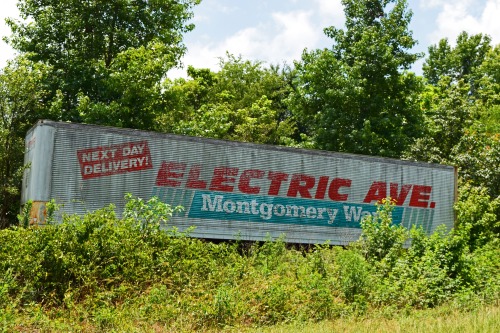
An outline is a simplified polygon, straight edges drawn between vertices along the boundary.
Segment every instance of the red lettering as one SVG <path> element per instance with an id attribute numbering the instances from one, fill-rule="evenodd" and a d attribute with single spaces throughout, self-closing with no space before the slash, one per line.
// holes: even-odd
<path id="1" fill-rule="evenodd" d="M 102 146 L 80 150 L 76 151 L 81 168 L 82 178 L 87 179 L 123 173 L 143 170 L 152 169 L 151 157 L 147 141 L 132 142 L 102 147 Z M 123 152 L 127 150 L 134 150 L 134 157 L 126 156 Z M 162 177 L 166 176 L 164 172 L 158 174 Z M 156 180 L 162 183 L 162 179 Z M 99 171 L 94 172 L 95 169 Z"/>
<path id="2" fill-rule="evenodd" d="M 328 193 L 329 198 L 334 201 L 347 201 L 348 197 L 348 194 L 340 194 L 338 190 L 342 187 L 350 187 L 352 182 L 350 179 L 334 178 L 336 179 L 333 179 L 330 185 Z"/>
<path id="3" fill-rule="evenodd" d="M 304 198 L 311 198 L 311 194 L 310 194 L 309 190 L 313 188 L 315 184 L 315 179 L 314 177 L 302 174 L 293 174 L 290 184 L 287 195 L 289 197 L 297 197 L 297 194 L 300 193 L 300 196 Z"/>
<path id="4" fill-rule="evenodd" d="M 158 172 L 156 183 L 157 186 L 169 186 L 176 187 L 180 186 L 181 181 L 175 180 L 183 177 L 186 166 L 186 163 L 172 162 L 168 162 L 164 161 L 161 167 Z M 183 172 L 174 172 L 176 171 L 181 171 Z"/>
<path id="5" fill-rule="evenodd" d="M 250 180 L 253 178 L 260 179 L 264 177 L 265 172 L 261 170 L 253 169 L 249 169 L 251 170 L 246 170 L 241 174 L 238 186 L 239 190 L 244 193 L 249 194 L 258 194 L 260 191 L 260 187 L 256 186 L 250 186 Z"/>
<path id="6" fill-rule="evenodd" d="M 327 176 L 321 176 L 318 183 L 315 196 L 315 199 L 324 199 L 326 191 L 328 184 L 329 177 Z"/>
<path id="7" fill-rule="evenodd" d="M 413 187 L 412 194 L 411 194 L 409 206 L 412 207 L 418 207 L 427 208 L 429 203 L 428 202 L 432 190 L 431 186 L 418 185 L 414 185 Z"/>
<path id="8" fill-rule="evenodd" d="M 268 179 L 272 181 L 269 188 L 268 195 L 278 195 L 280 190 L 281 184 L 282 182 L 287 180 L 288 178 L 288 174 L 280 172 L 277 172 L 269 171 L 268 175 Z"/>
<path id="9" fill-rule="evenodd" d="M 412 185 L 406 184 L 408 185 L 403 185 L 401 189 L 401 192 L 398 193 L 398 187 L 399 187 L 397 183 L 390 183 L 390 195 L 391 199 L 395 201 L 396 205 L 401 206 L 403 205 L 412 187 Z"/>
<path id="10" fill-rule="evenodd" d="M 225 183 L 235 183 L 235 177 L 238 173 L 238 168 L 224 167 L 215 167 L 214 170 L 213 176 L 210 187 L 210 190 L 216 191 L 233 192 L 233 186 Z"/>
<path id="11" fill-rule="evenodd" d="M 200 178 L 201 169 L 201 165 L 193 165 L 190 169 L 186 185 L 186 188 L 201 189 L 206 189 L 207 185 L 206 181 L 198 179 Z"/>
<path id="12" fill-rule="evenodd" d="M 379 202 L 387 197 L 387 184 L 384 182 L 373 182 L 364 200 L 362 201 L 365 203 L 372 203 L 370 202 L 375 201 Z"/>

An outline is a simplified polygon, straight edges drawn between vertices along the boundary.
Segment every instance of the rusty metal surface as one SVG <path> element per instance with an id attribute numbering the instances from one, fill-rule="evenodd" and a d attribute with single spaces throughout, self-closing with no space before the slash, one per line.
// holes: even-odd
<path id="1" fill-rule="evenodd" d="M 29 220 L 31 225 L 42 225 L 46 223 L 47 216 L 46 203 L 47 202 L 39 201 L 33 201 L 32 204 L 30 212 L 30 218 Z"/>

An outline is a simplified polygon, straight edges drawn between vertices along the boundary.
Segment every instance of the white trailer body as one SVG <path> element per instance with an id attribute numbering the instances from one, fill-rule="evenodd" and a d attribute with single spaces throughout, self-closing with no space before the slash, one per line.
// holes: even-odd
<path id="1" fill-rule="evenodd" d="M 413 225 L 422 226 L 429 234 L 442 224 L 450 228 L 455 224 L 453 206 L 456 196 L 456 172 L 455 167 L 356 155 L 227 141 L 90 125 L 45 121 L 40 121 L 27 133 L 25 163 L 29 165 L 24 174 L 22 192 L 22 205 L 29 200 L 33 201 L 32 216 L 34 223 L 45 223 L 45 204 L 52 199 L 62 206 L 59 213 L 82 214 L 114 203 L 119 214 L 125 205 L 124 195 L 128 193 L 146 200 L 154 196 L 173 206 L 184 206 L 184 212 L 173 217 L 169 224 L 183 230 L 191 226 L 196 227 L 191 236 L 212 239 L 264 240 L 268 237 L 276 238 L 284 234 L 286 241 L 296 243 L 325 243 L 343 245 L 358 239 L 362 217 L 376 213 L 376 202 L 389 196 L 396 201 L 393 217 L 394 222 L 409 228 Z"/>

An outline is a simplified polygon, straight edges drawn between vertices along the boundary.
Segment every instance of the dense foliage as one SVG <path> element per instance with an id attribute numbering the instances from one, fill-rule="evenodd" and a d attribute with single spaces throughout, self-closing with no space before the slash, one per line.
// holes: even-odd
<path id="1" fill-rule="evenodd" d="M 192 17 L 191 10 L 200 0 L 119 0 L 109 1 L 89 0 L 85 1 L 65 0 L 20 0 L 18 7 L 23 21 L 6 20 L 12 30 L 12 35 L 8 40 L 13 47 L 31 61 L 49 66 L 50 75 L 44 78 L 44 83 L 49 93 L 43 101 L 48 104 L 58 100 L 58 108 L 50 115 L 54 120 L 95 122 L 135 128 L 151 128 L 153 121 L 150 115 L 154 112 L 151 100 L 157 92 L 159 82 L 169 69 L 177 65 L 185 51 L 185 47 L 182 43 L 183 35 L 195 27 L 187 23 Z"/>
<path id="2" fill-rule="evenodd" d="M 296 63 L 297 74 L 295 80 L 296 88 L 292 94 L 290 107 L 304 125 L 304 134 L 311 137 L 317 148 L 330 150 L 393 157 L 399 157 L 413 139 L 421 135 L 422 116 L 419 108 L 417 95 L 421 88 L 421 80 L 408 70 L 420 56 L 409 51 L 416 43 L 408 27 L 411 15 L 404 0 L 365 1 L 343 0 L 346 17 L 346 30 L 333 27 L 326 28 L 324 33 L 334 41 L 332 49 L 316 50 L 304 53 L 301 61 Z"/>
<path id="3" fill-rule="evenodd" d="M 287 78 L 291 75 L 289 68 L 281 68 L 277 66 L 266 67 L 260 62 L 245 61 L 239 57 L 228 54 L 225 58 L 220 59 L 220 71 L 216 73 L 203 69 L 188 68 L 188 73 L 192 80 L 179 79 L 174 82 L 166 82 L 164 95 L 165 109 L 170 111 L 162 115 L 158 130 L 182 134 L 269 144 L 289 144 L 293 142 L 296 129 L 295 122 L 287 109 L 286 100 L 292 88 L 287 82 Z"/>
<path id="4" fill-rule="evenodd" d="M 23 163 L 24 157 L 24 137 L 31 126 L 39 119 L 47 116 L 45 107 L 41 101 L 47 94 L 42 79 L 47 76 L 47 66 L 33 63 L 24 58 L 19 57 L 0 72 L 0 203 L 0 228 L 4 228 L 15 221 L 20 205 L 20 186 L 24 167 Z"/>
<path id="5" fill-rule="evenodd" d="M 83 216 L 67 216 L 62 224 L 50 224 L 44 227 L 14 227 L 0 231 L 0 318 L 4 330 L 12 331 L 37 329 L 98 331 L 102 330 L 137 331 L 141 327 L 155 327 L 161 331 L 184 331 L 214 329 L 229 326 L 237 327 L 270 325 L 283 322 L 312 321 L 382 313 L 389 317 L 414 309 L 425 309 L 445 305 L 462 311 L 497 302 L 500 294 L 499 240 L 471 239 L 469 229 L 481 227 L 474 224 L 477 219 L 487 221 L 492 208 L 484 205 L 485 193 L 469 193 L 468 207 L 459 207 L 465 213 L 458 216 L 461 227 L 450 233 L 440 230 L 428 237 L 421 229 L 407 230 L 391 223 L 390 213 L 393 207 L 389 200 L 379 207 L 378 217 L 363 221 L 363 235 L 358 242 L 347 248 L 323 246 L 287 248 L 283 239 L 251 244 L 237 242 L 216 244 L 195 239 L 168 227 L 168 218 L 175 212 L 172 208 L 154 199 L 147 202 L 129 197 L 122 220 L 116 217 L 112 206 Z M 411 236 L 412 243 L 406 250 L 403 245 Z"/>

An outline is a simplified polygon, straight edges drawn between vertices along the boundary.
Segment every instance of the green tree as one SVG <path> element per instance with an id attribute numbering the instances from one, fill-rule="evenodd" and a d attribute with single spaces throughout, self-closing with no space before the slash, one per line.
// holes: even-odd
<path id="1" fill-rule="evenodd" d="M 474 173 L 480 169 L 486 172 L 477 156 L 481 154 L 491 154 L 483 149 L 487 146 L 495 147 L 495 134 L 499 133 L 500 128 L 496 121 L 500 119 L 499 98 L 500 60 L 498 48 L 492 49 L 490 45 L 490 38 L 481 34 L 469 36 L 465 31 L 457 39 L 456 47 L 451 47 L 446 39 L 441 40 L 438 45 L 429 47 L 429 55 L 424 64 L 424 76 L 428 84 L 421 97 L 421 106 L 424 112 L 426 121 L 426 135 L 412 145 L 407 156 L 415 159 L 433 162 L 449 163 L 461 166 L 461 174 L 467 179 L 474 179 L 485 178 Z M 488 183 L 479 184 L 490 188 L 491 182 Z M 492 143 L 479 146 L 487 141 Z M 473 160 L 479 164 L 474 166 Z"/>
<path id="2" fill-rule="evenodd" d="M 460 231 L 464 231 L 467 236 L 470 249 L 474 250 L 486 244 L 495 238 L 498 240 L 500 237 L 500 196 L 494 197 L 489 196 L 487 187 L 475 186 L 470 186 L 475 183 L 471 181 L 462 185 L 459 194 L 459 199 L 456 205 L 457 219 L 457 227 Z"/>
<path id="3" fill-rule="evenodd" d="M 286 67 L 282 68 L 275 66 L 265 67 L 263 63 L 258 61 L 253 62 L 228 54 L 226 59 L 220 59 L 220 70 L 214 73 L 207 69 L 188 68 L 189 80 L 180 79 L 167 85 L 164 96 L 166 108 L 171 111 L 163 116 L 161 123 L 165 125 L 164 130 L 183 134 L 270 144 L 288 144 L 293 141 L 293 136 L 295 132 L 295 124 L 286 107 L 285 100 L 289 95 L 291 88 L 289 81 L 290 70 Z"/>
<path id="4" fill-rule="evenodd" d="M 473 84 L 475 80 L 478 69 L 491 49 L 491 39 L 488 35 L 479 34 L 470 36 L 464 30 L 457 38 L 455 47 L 450 46 L 447 39 L 443 39 L 436 45 L 431 45 L 428 49 L 429 55 L 423 66 L 423 72 L 424 76 L 430 84 L 437 85 L 439 81 L 446 78 L 450 78 L 449 83 L 457 82 L 462 79 L 469 84 Z"/>
<path id="5" fill-rule="evenodd" d="M 415 142 L 406 153 L 407 157 L 418 160 L 456 165 L 458 169 L 461 192 L 457 206 L 458 225 L 467 235 L 471 248 L 484 245 L 488 241 L 498 236 L 498 222 L 500 214 L 496 197 L 500 194 L 500 177 L 497 169 L 500 164 L 500 127 L 498 123 L 500 116 L 499 94 L 500 90 L 500 49 L 491 47 L 489 37 L 481 34 L 471 36 L 464 32 L 458 36 L 456 46 L 451 47 L 446 39 L 441 40 L 438 45 L 429 47 L 429 55 L 424 64 L 424 76 L 428 84 L 421 98 L 421 105 L 425 115 L 426 125 L 426 135 Z"/>
<path id="6" fill-rule="evenodd" d="M 485 58 L 478 70 L 477 91 L 478 99 L 484 107 L 479 114 L 479 121 L 484 127 L 484 131 L 490 134 L 496 134 L 500 133 L 500 45 L 498 45 L 494 48 L 492 48 Z"/>
<path id="7" fill-rule="evenodd" d="M 213 87 L 217 80 L 216 74 L 209 69 L 198 69 L 188 65 L 187 74 L 190 79 L 181 78 L 174 81 L 166 80 L 164 83 L 164 93 L 162 94 L 164 107 L 168 112 L 163 113 L 159 119 L 159 130 L 169 132 L 173 132 L 185 134 L 190 131 L 189 125 L 178 123 L 189 121 L 197 114 L 199 109 L 206 104 L 210 103 L 213 99 L 211 92 Z"/>
<path id="8" fill-rule="evenodd" d="M 420 98 L 421 106 L 425 116 L 425 135 L 417 140 L 410 146 L 405 154 L 406 156 L 416 160 L 438 163 L 450 163 L 450 156 L 453 149 L 460 141 L 462 137 L 470 126 L 474 123 L 475 115 L 478 111 L 478 106 L 469 98 L 470 85 L 463 82 L 463 80 L 456 84 L 449 85 L 450 77 L 447 81 L 443 78 L 436 87 L 432 85 L 427 85 Z"/>
<path id="9" fill-rule="evenodd" d="M 420 136 L 422 119 L 417 102 L 417 94 L 421 87 L 421 82 L 416 76 L 408 71 L 412 65 L 420 56 L 409 51 L 416 43 L 408 26 L 412 15 L 405 0 L 342 0 L 346 17 L 346 30 L 330 27 L 325 29 L 326 35 L 334 40 L 332 49 L 314 50 L 303 54 L 301 61 L 296 63 L 297 75 L 295 83 L 296 89 L 290 100 L 290 106 L 300 123 L 299 128 L 314 141 L 317 148 L 339 151 L 397 157 L 402 153 L 415 137 Z"/>
<path id="10" fill-rule="evenodd" d="M 162 81 L 166 73 L 173 65 L 173 60 L 162 43 L 150 43 L 147 47 L 131 48 L 118 54 L 110 67 L 108 76 L 101 80 L 102 88 L 106 95 L 101 98 L 93 99 L 82 92 L 77 94 L 77 103 L 74 109 L 82 122 L 150 130 L 155 128 L 156 118 L 165 111 L 161 102 L 161 93 Z"/>
<path id="11" fill-rule="evenodd" d="M 186 22 L 193 16 L 191 10 L 200 0 L 115 0 L 111 1 L 91 0 L 19 0 L 18 5 L 23 21 L 6 20 L 13 32 L 8 41 L 22 55 L 0 72 L 0 110 L 2 118 L 0 126 L 0 181 L 2 186 L 0 196 L 1 213 L 0 228 L 14 222 L 19 209 L 19 198 L 23 165 L 24 137 L 27 131 L 38 119 L 49 118 L 53 120 L 76 121 L 145 129 L 152 129 L 159 114 L 163 111 L 161 101 L 161 84 L 168 70 L 177 65 L 185 50 L 182 40 L 183 33 L 192 30 L 194 26 Z"/>
<path id="12" fill-rule="evenodd" d="M 43 100 L 47 93 L 42 81 L 48 75 L 49 68 L 42 64 L 36 64 L 20 56 L 8 64 L 4 69 L 0 70 L 0 228 L 3 228 L 14 222 L 19 211 L 20 199 L 20 185 L 23 171 L 24 139 L 26 133 L 38 117 L 44 118 L 50 115 L 43 111 L 51 108 L 43 104 Z"/>
<path id="13" fill-rule="evenodd" d="M 200 0 L 157 0 L 153 1 L 135 0 L 115 0 L 111 1 L 91 0 L 80 1 L 74 0 L 19 0 L 18 5 L 23 21 L 7 20 L 13 34 L 8 40 L 13 47 L 35 62 L 41 62 L 51 66 L 52 72 L 48 81 L 51 93 L 47 98 L 54 98 L 59 89 L 61 102 L 60 120 L 82 121 L 76 107 L 83 96 L 87 96 L 91 101 L 110 106 L 110 111 L 119 112 L 118 108 L 112 103 L 116 98 L 120 99 L 131 82 L 125 77 L 114 78 L 121 75 L 123 71 L 137 71 L 126 62 L 132 58 L 141 57 L 153 48 L 159 61 L 163 61 L 163 74 L 178 63 L 185 50 L 182 40 L 182 34 L 191 30 L 195 27 L 186 23 L 192 16 L 191 8 Z M 126 107 L 123 114 L 120 118 L 126 118 L 128 109 Z M 137 82 L 146 85 L 151 82 Z M 147 71 L 149 66 L 142 69 Z M 139 66 L 144 63 L 139 61 Z"/>
<path id="14" fill-rule="evenodd" d="M 478 34 L 469 36 L 466 32 L 462 32 L 457 39 L 455 47 L 450 46 L 447 39 L 442 39 L 438 44 L 429 47 L 429 55 L 423 66 L 423 73 L 428 85 L 426 90 L 422 97 L 422 104 L 427 121 L 427 135 L 411 148 L 413 152 L 418 151 L 415 157 L 419 159 L 437 161 L 449 159 L 452 150 L 475 123 L 489 123 L 488 130 L 495 130 L 495 119 L 498 113 L 497 109 L 498 99 L 496 95 L 497 86 L 496 67 L 497 60 L 490 44 L 491 40 L 489 36 Z"/>
<path id="15" fill-rule="evenodd" d="M 472 130 L 466 132 L 458 143 L 451 152 L 450 161 L 459 168 L 460 176 L 463 182 L 467 182 L 474 186 L 486 188 L 490 197 L 495 198 L 500 196 L 500 174 L 499 170 L 500 162 L 500 134 L 491 134 Z M 500 213 L 498 217 L 500 221 Z"/>

